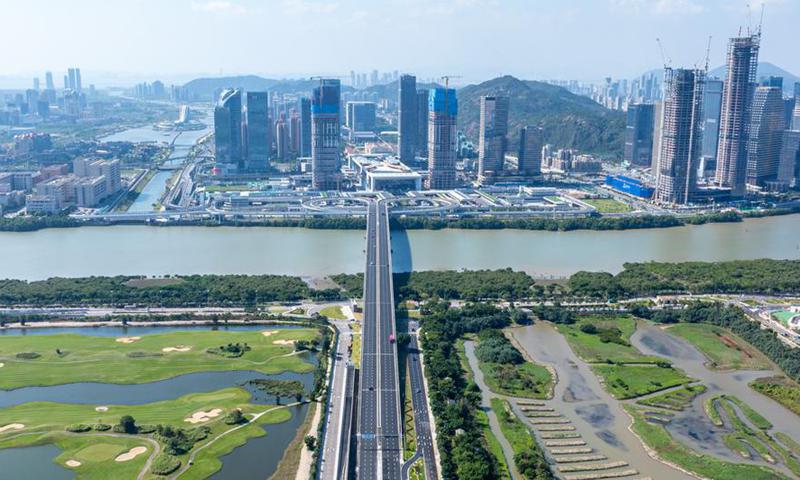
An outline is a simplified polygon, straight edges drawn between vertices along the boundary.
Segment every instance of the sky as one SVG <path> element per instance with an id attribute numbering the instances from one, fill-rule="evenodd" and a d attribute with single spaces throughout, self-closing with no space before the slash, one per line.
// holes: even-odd
<path id="1" fill-rule="evenodd" d="M 762 0 L 627 0 L 0 0 L 0 86 L 17 83 L 27 86 L 34 75 L 44 80 L 44 71 L 53 70 L 58 85 L 67 66 L 81 67 L 84 84 L 128 85 L 135 81 L 160 79 L 177 84 L 198 76 L 256 74 L 273 78 L 296 78 L 314 75 L 348 75 L 351 70 L 366 72 L 373 70 L 410 72 L 426 79 L 445 75 L 462 76 L 460 83 L 477 82 L 507 73 L 526 79 L 576 79 L 596 82 L 606 76 L 630 78 L 664 65 L 655 38 L 660 38 L 673 67 L 703 65 L 708 37 L 712 36 L 711 67 L 723 64 L 727 38 L 760 17 Z M 800 0 L 766 0 L 761 58 L 800 75 Z"/>

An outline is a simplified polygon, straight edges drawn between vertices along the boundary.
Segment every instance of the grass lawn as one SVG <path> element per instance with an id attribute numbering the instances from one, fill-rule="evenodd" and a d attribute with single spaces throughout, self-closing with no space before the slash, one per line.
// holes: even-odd
<path id="1" fill-rule="evenodd" d="M 210 427 L 209 436 L 195 445 L 192 451 L 199 451 L 192 466 L 180 479 L 205 479 L 222 466 L 218 458 L 246 442 L 248 438 L 264 435 L 264 431 L 259 425 L 266 423 L 280 423 L 292 417 L 287 407 L 249 404 L 250 394 L 241 388 L 230 388 L 213 392 L 187 395 L 176 399 L 143 405 L 107 406 L 109 411 L 97 412 L 94 405 L 61 404 L 49 402 L 33 402 L 0 410 L 0 426 L 18 422 L 25 426 L 22 430 L 0 436 L 0 448 L 19 447 L 54 443 L 65 451 L 56 461 L 62 462 L 73 459 L 83 462 L 78 456 L 89 459 L 77 470 L 84 479 L 135 478 L 128 473 L 139 470 L 153 447 L 138 435 L 122 435 L 120 439 L 107 436 L 110 432 L 91 431 L 86 433 L 68 434 L 64 427 L 76 424 L 117 424 L 122 415 L 132 415 L 138 425 L 167 424 L 187 429 L 196 428 L 183 420 L 198 411 L 208 411 L 219 407 L 223 414 L 199 425 Z M 268 411 L 256 421 L 215 441 L 217 436 L 233 427 L 224 423 L 225 414 L 238 407 L 250 419 L 254 413 Z M 131 462 L 115 462 L 111 452 L 125 451 L 133 446 L 146 446 L 149 451 Z M 176 457 L 184 464 L 188 461 L 189 453 Z M 130 464 L 140 462 L 139 469 Z"/>
<path id="2" fill-rule="evenodd" d="M 750 384 L 751 388 L 764 395 L 778 402 L 796 414 L 800 415 L 800 386 L 787 378 L 783 377 L 770 377 L 756 380 Z"/>
<path id="3" fill-rule="evenodd" d="M 617 363 L 656 363 L 662 359 L 654 357 L 648 357 L 643 355 L 630 344 L 624 345 L 611 342 L 602 342 L 600 335 L 583 333 L 580 329 L 581 325 L 590 323 L 601 329 L 608 328 L 618 328 L 621 332 L 620 338 L 627 343 L 636 328 L 636 320 L 629 316 L 590 316 L 582 317 L 580 322 L 572 325 L 559 325 L 558 329 L 564 336 L 576 354 L 584 360 L 591 363 L 603 363 L 610 359 Z"/>
<path id="4" fill-rule="evenodd" d="M 639 409 L 631 405 L 622 405 L 632 417 L 634 421 L 632 428 L 647 446 L 652 449 L 663 459 L 704 477 L 716 480 L 740 480 L 744 478 L 748 480 L 766 480 L 787 479 L 787 477 L 773 470 L 760 466 L 725 462 L 707 455 L 702 455 L 690 449 L 673 439 L 663 425 L 647 422 Z"/>
<path id="5" fill-rule="evenodd" d="M 584 202 L 596 208 L 599 213 L 624 213 L 633 211 L 633 208 L 626 204 L 614 199 L 585 199 Z"/>
<path id="6" fill-rule="evenodd" d="M 119 343 L 116 338 L 86 336 L 70 334 L 23 336 L 9 336 L 0 338 L 0 362 L 4 363 L 0 377 L 0 389 L 12 389 L 27 386 L 43 386 L 87 381 L 123 384 L 151 382 L 189 373 L 205 371 L 254 370 L 266 373 L 276 373 L 285 371 L 306 372 L 313 370 L 313 366 L 292 353 L 295 347 L 290 342 L 300 340 L 311 341 L 319 335 L 315 329 L 274 330 L 268 337 L 257 331 L 191 331 L 146 335 L 131 343 Z M 246 343 L 252 348 L 237 359 L 209 353 L 205 350 L 231 343 Z M 190 349 L 187 351 L 164 351 L 176 347 Z"/>
<path id="7" fill-rule="evenodd" d="M 336 306 L 330 306 L 322 309 L 319 313 L 322 315 L 327 317 L 331 319 L 340 320 L 344 320 L 348 318 L 343 314 L 341 306 Z"/>
<path id="8" fill-rule="evenodd" d="M 675 386 L 691 382 L 692 380 L 684 375 L 682 371 L 669 367 L 664 367 L 644 365 L 602 365 L 598 364 L 591 367 L 600 378 L 606 389 L 617 399 L 629 399 L 652 393 Z"/>
<path id="9" fill-rule="evenodd" d="M 702 352 L 709 360 L 709 366 L 714 369 L 725 370 L 735 369 L 758 370 L 771 368 L 769 360 L 758 350 L 728 330 L 717 326 L 705 324 L 692 324 L 682 323 L 671 326 L 668 331 L 688 341 Z"/>
<path id="10" fill-rule="evenodd" d="M 492 409 L 497 416 L 502 432 L 511 445 L 515 454 L 523 451 L 538 450 L 538 446 L 531 431 L 517 416 L 513 411 L 508 401 L 496 398 L 492 398 L 491 403 Z"/>
<path id="11" fill-rule="evenodd" d="M 503 395 L 525 398 L 544 399 L 549 398 L 553 383 L 553 377 L 545 367 L 528 362 L 520 365 L 511 365 L 480 362 L 480 367 L 484 375 L 484 379 L 487 385 L 493 392 Z"/>
<path id="12" fill-rule="evenodd" d="M 637 401 L 638 404 L 669 409 L 669 410 L 682 411 L 692 402 L 692 400 L 706 391 L 705 385 L 687 385 L 687 386 L 652 396 Z"/>

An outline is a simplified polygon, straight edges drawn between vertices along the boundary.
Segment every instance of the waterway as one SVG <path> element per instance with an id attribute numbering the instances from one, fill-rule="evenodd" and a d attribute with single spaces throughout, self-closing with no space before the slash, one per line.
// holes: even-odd
<path id="1" fill-rule="evenodd" d="M 102 141 L 124 141 L 138 143 L 171 143 L 174 148 L 169 158 L 163 164 L 168 167 L 178 167 L 191 149 L 200 138 L 211 131 L 211 127 L 206 125 L 204 129 L 179 132 L 158 130 L 150 126 L 137 127 L 119 132 L 100 139 Z M 168 181 L 174 172 L 165 170 L 159 172 L 149 181 L 140 194 L 127 211 L 132 212 L 149 212 L 153 210 L 153 204 L 160 200 L 165 190 Z M 206 114 L 211 110 L 193 108 L 193 111 L 200 111 Z M 205 122 L 209 122 L 208 115 Z"/>
<path id="2" fill-rule="evenodd" d="M 136 405 L 177 398 L 192 393 L 208 392 L 236 386 L 244 388 L 251 394 L 251 402 L 255 404 L 275 404 L 275 398 L 247 384 L 248 380 L 266 378 L 301 381 L 308 392 L 312 388 L 313 374 L 284 373 L 269 375 L 253 371 L 230 371 L 226 372 L 201 372 L 178 376 L 165 380 L 140 384 L 110 384 L 86 382 L 42 387 L 27 387 L 0 392 L 0 408 L 36 401 L 97 405 Z M 263 425 L 266 435 L 249 441 L 221 458 L 223 465 L 221 470 L 211 477 L 216 480 L 262 480 L 271 476 L 276 470 L 285 450 L 296 434 L 306 415 L 308 406 L 289 407 L 293 416 L 287 421 L 277 424 Z M 57 480 L 74 478 L 74 472 L 55 464 L 52 460 L 62 452 L 53 445 L 0 450 L 0 469 L 2 478 L 44 478 Z M 96 328 L 72 328 L 17 330 L 4 331 L 4 335 L 68 333 L 98 336 L 112 336 L 134 333 L 138 335 L 184 331 L 186 327 L 100 327 Z M 296 328 L 292 326 L 230 326 L 218 328 L 226 330 L 257 330 Z M 309 355 L 304 359 L 315 364 L 316 357 Z"/>
<path id="3" fill-rule="evenodd" d="M 355 273 L 363 270 L 364 231 L 253 227 L 154 227 L 133 225 L 0 233 L 0 252 L 4 253 L 0 267 L 0 277 L 34 280 L 57 276 L 203 274 L 281 274 L 316 277 L 339 273 Z M 763 258 L 800 259 L 800 214 L 747 220 L 739 223 L 609 232 L 600 231 L 547 232 L 514 230 L 454 230 L 393 232 L 393 271 L 461 269 L 488 269 L 509 268 L 525 271 L 537 277 L 566 276 L 580 270 L 619 272 L 626 262 L 659 261 L 716 261 Z"/>

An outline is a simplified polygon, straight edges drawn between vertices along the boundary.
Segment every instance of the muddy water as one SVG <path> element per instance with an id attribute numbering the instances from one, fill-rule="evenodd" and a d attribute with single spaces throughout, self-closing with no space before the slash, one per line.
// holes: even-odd
<path id="1" fill-rule="evenodd" d="M 653 355 L 668 359 L 675 367 L 679 368 L 708 387 L 708 391 L 694 400 L 690 408 L 676 415 L 674 419 L 667 427 L 670 432 L 693 449 L 735 462 L 743 462 L 743 459 L 726 448 L 722 442 L 720 434 L 729 431 L 714 426 L 706 417 L 703 407 L 704 400 L 710 396 L 722 393 L 734 395 L 752 407 L 775 426 L 771 433 L 782 432 L 800 441 L 800 417 L 788 410 L 778 403 L 752 390 L 747 384 L 758 378 L 779 375 L 778 371 L 742 371 L 722 372 L 710 370 L 704 365 L 707 361 L 704 355 L 687 342 L 654 325 L 641 324 L 631 339 L 631 343 L 646 355 Z"/>
<path id="2" fill-rule="evenodd" d="M 546 403 L 570 419 L 587 444 L 613 461 L 620 460 L 627 461 L 631 467 L 639 470 L 640 476 L 651 476 L 657 479 L 688 479 L 692 477 L 650 457 L 639 440 L 628 428 L 631 422 L 630 417 L 624 412 L 619 401 L 612 398 L 604 389 L 588 365 L 579 359 L 570 348 L 563 336 L 548 324 L 538 323 L 531 326 L 512 329 L 513 335 L 530 356 L 539 363 L 552 365 L 559 377 L 554 393 L 554 398 Z M 516 412 L 523 417 L 522 412 Z"/>

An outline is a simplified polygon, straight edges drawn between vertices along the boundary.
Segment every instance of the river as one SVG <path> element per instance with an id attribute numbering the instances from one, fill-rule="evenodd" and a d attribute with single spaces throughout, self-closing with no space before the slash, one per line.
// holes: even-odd
<path id="1" fill-rule="evenodd" d="M 155 227 L 135 225 L 42 230 L 34 232 L 0 232 L 0 252 L 4 253 L 0 267 L 0 277 L 36 280 L 57 276 L 78 277 L 98 275 L 235 274 L 281 274 L 316 277 L 339 273 L 353 273 L 363 271 L 363 231 L 257 227 Z M 747 220 L 743 222 L 645 230 L 548 232 L 513 230 L 419 230 L 392 233 L 394 271 L 511 268 L 527 272 L 536 277 L 563 277 L 580 270 L 619 272 L 626 262 L 661 261 L 716 261 L 763 258 L 800 259 L 800 214 Z"/>

